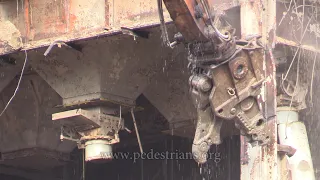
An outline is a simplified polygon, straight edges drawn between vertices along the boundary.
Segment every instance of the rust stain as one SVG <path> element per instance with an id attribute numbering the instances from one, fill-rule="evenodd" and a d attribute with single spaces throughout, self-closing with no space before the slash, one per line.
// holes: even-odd
<path id="1" fill-rule="evenodd" d="M 256 167 L 257 167 L 258 162 L 259 164 L 260 156 L 257 156 L 254 161 L 251 169 L 250 170 L 250 176 L 252 180 L 256 180 L 254 178 L 257 176 L 254 176 Z"/>
<path id="2" fill-rule="evenodd" d="M 105 3 L 105 28 L 109 29 L 110 25 L 109 13 L 110 9 L 110 5 L 109 1 L 105 1 L 106 5 Z"/>
<path id="3" fill-rule="evenodd" d="M 69 12 L 69 24 L 68 31 L 71 32 L 75 30 L 76 28 L 77 17 L 76 15 L 72 13 L 75 5 L 74 0 L 70 0 L 69 3 L 68 14 Z"/>
<path id="4" fill-rule="evenodd" d="M 77 18 L 74 14 L 70 14 L 69 21 L 69 31 L 73 31 L 75 29 L 75 25 Z"/>
<path id="5" fill-rule="evenodd" d="M 30 23 L 29 8 L 29 0 L 25 0 L 24 6 L 25 12 L 24 10 L 25 25 L 25 31 L 26 29 L 25 33 L 26 39 L 29 39 L 30 31 Z"/>
<path id="6" fill-rule="evenodd" d="M 262 148 L 261 151 L 261 159 L 262 157 L 261 161 L 264 162 L 265 154 L 265 148 Z"/>
<path id="7" fill-rule="evenodd" d="M 30 21 L 31 32 L 30 36 L 32 36 L 32 39 L 35 40 L 49 38 L 54 37 L 58 35 L 60 35 L 66 32 L 67 25 L 66 16 L 67 16 L 65 6 L 66 1 L 56 1 L 44 0 L 40 1 L 38 0 L 34 0 L 29 2 L 29 10 L 30 10 L 29 14 L 31 22 Z"/>
<path id="8" fill-rule="evenodd" d="M 52 24 L 54 24 L 54 28 L 59 32 L 64 32 L 66 28 L 66 17 L 64 12 L 65 12 L 64 6 L 64 2 L 58 2 L 58 4 L 53 4 L 54 8 L 48 8 L 48 11 L 53 9 L 54 13 L 51 14 L 58 14 L 55 16 L 56 15 L 52 15 L 49 17 L 45 18 L 45 22 L 44 23 L 45 29 L 49 29 L 52 28 Z M 51 4 L 49 4 L 46 6 L 51 6 Z"/>

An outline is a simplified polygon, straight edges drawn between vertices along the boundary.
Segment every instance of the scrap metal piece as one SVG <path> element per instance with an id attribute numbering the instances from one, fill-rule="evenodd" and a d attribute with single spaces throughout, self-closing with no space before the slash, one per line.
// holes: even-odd
<path id="1" fill-rule="evenodd" d="M 149 32 L 140 30 L 137 30 L 125 27 L 121 27 L 121 30 L 123 34 L 125 34 L 135 37 L 133 38 L 139 37 L 147 39 L 149 38 Z"/>
<path id="2" fill-rule="evenodd" d="M 75 129 L 74 128 L 70 128 L 62 126 L 61 125 L 61 130 L 60 139 L 61 141 L 66 140 L 77 142 L 79 142 L 79 140 L 81 137 L 79 133 L 75 131 Z"/>
<path id="3" fill-rule="evenodd" d="M 296 152 L 297 150 L 294 148 L 290 146 L 286 145 L 278 144 L 277 148 L 279 153 L 280 152 L 281 152 L 287 155 L 289 156 L 287 157 L 292 157 Z"/>
<path id="4" fill-rule="evenodd" d="M 279 79 L 280 85 L 280 89 L 278 90 L 277 101 L 278 106 L 289 106 L 294 107 L 300 110 L 304 109 L 307 107 L 306 104 L 306 96 L 308 92 L 308 88 L 306 84 L 295 84 L 297 83 L 290 80 Z"/>
<path id="5" fill-rule="evenodd" d="M 82 53 L 82 49 L 78 47 L 77 47 L 71 43 L 70 45 L 69 45 L 63 41 L 59 40 L 55 40 L 57 41 L 52 42 L 45 52 L 44 55 L 44 56 L 48 56 L 48 55 L 56 44 L 60 49 L 63 45 L 64 46 L 77 51 L 78 52 Z"/>

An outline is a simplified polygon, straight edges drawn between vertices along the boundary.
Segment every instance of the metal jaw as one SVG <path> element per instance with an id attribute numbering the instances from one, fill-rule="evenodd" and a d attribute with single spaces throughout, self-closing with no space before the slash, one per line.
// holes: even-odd
<path id="1" fill-rule="evenodd" d="M 192 152 L 195 160 L 199 163 L 205 163 L 207 159 L 207 153 L 209 149 L 212 144 L 221 144 L 220 131 L 222 125 L 222 121 L 215 118 L 212 112 L 212 108 L 210 107 L 209 96 L 210 91 L 212 88 L 212 84 L 209 78 L 201 75 L 194 75 L 189 78 L 189 83 L 191 87 L 191 97 L 194 104 L 197 109 L 197 123 L 195 135 L 192 147 Z"/>
<path id="2" fill-rule="evenodd" d="M 263 93 L 264 83 L 266 81 L 264 65 L 264 52 L 258 40 L 258 35 L 249 36 L 243 41 L 236 41 L 233 29 L 214 16 L 211 9 L 214 5 L 211 1 L 171 0 L 164 0 L 167 9 L 176 26 L 182 34 L 185 43 L 188 43 L 189 52 L 188 56 L 189 66 L 193 75 L 190 77 L 189 82 L 191 89 L 191 96 L 198 112 L 197 126 L 193 146 L 193 152 L 195 156 L 195 160 L 200 163 L 206 162 L 206 154 L 212 144 L 221 144 L 220 133 L 221 126 L 223 121 L 234 121 L 244 136 L 245 134 L 250 141 L 255 141 L 262 145 L 267 144 L 270 139 L 265 125 L 266 119 L 262 110 L 262 103 L 259 97 Z M 220 24 L 218 28 L 225 32 L 223 34 L 219 31 L 215 24 Z M 213 19 L 217 20 L 221 23 L 217 22 L 213 23 Z"/>
<path id="3" fill-rule="evenodd" d="M 221 143 L 220 132 L 222 124 L 222 120 L 216 118 L 215 119 L 213 114 L 212 113 L 211 107 L 208 107 L 204 110 L 198 109 L 198 117 L 197 126 L 193 143 L 192 147 L 192 151 L 194 158 L 197 162 L 201 164 L 206 162 L 207 160 L 207 153 L 210 148 L 211 144 L 219 144 Z"/>
<path id="4" fill-rule="evenodd" d="M 190 77 L 189 82 L 191 89 L 191 96 L 198 112 L 197 126 L 192 149 L 194 154 L 195 160 L 199 163 L 205 163 L 207 152 L 212 144 L 221 144 L 220 131 L 223 121 L 227 121 L 231 120 L 235 122 L 236 127 L 245 135 L 250 142 L 259 142 L 253 144 L 265 145 L 270 141 L 270 137 L 266 128 L 266 120 L 263 115 L 262 108 L 262 103 L 259 99 L 265 78 L 264 76 L 263 61 L 261 61 L 263 57 L 263 49 L 255 43 L 251 41 L 246 43 L 241 42 L 241 45 L 237 45 L 237 49 L 229 59 L 225 59 L 221 65 L 221 61 L 209 71 L 206 71 L 213 65 L 201 64 L 194 65 L 198 71 L 193 71 L 194 74 Z"/>

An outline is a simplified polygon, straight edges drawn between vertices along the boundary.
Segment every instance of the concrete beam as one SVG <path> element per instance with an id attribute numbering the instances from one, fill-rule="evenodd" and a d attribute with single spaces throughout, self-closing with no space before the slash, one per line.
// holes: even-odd
<path id="1" fill-rule="evenodd" d="M 123 0 L 119 1 L 101 0 L 95 0 L 91 1 L 83 0 L 67 0 L 63 1 L 45 0 L 18 0 L 16 1 L 5 1 L 0 4 L 0 24 L 4 22 L 12 24 L 9 30 L 2 25 L 0 27 L 0 34 L 9 33 L 4 39 L 10 38 L 15 44 L 14 48 L 1 48 L 1 40 L 3 40 L 0 35 L 0 55 L 12 53 L 12 51 L 20 48 L 25 49 L 32 49 L 50 45 L 53 41 L 58 40 L 66 42 L 93 37 L 98 37 L 111 35 L 115 33 L 122 33 L 121 27 L 132 28 L 139 28 L 159 24 L 157 4 L 156 0 Z M 224 1 L 221 0 L 217 1 L 213 1 L 220 13 L 228 9 L 238 6 L 238 0 L 232 0 Z M 163 5 L 165 18 L 168 23 L 171 19 Z M 16 41 L 13 37 L 21 35 L 20 41 Z M 17 32 L 14 36 L 12 32 Z"/>
<path id="2" fill-rule="evenodd" d="M 2 174 L 9 175 L 26 179 L 35 180 L 64 180 L 61 178 L 56 178 L 48 176 L 48 174 L 40 173 L 42 172 L 33 171 L 29 171 L 22 169 L 20 169 L 8 166 L 0 166 L 0 174 Z"/>

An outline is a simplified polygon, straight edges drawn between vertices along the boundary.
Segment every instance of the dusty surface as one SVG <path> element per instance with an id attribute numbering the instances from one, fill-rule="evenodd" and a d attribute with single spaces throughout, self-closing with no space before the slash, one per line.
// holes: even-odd
<path id="1" fill-rule="evenodd" d="M 0 52 L 4 52 L 5 51 L 9 52 L 21 48 L 22 44 L 21 36 L 20 32 L 16 27 L 16 26 L 9 21 L 1 21 L 1 18 L 0 20 Z"/>

